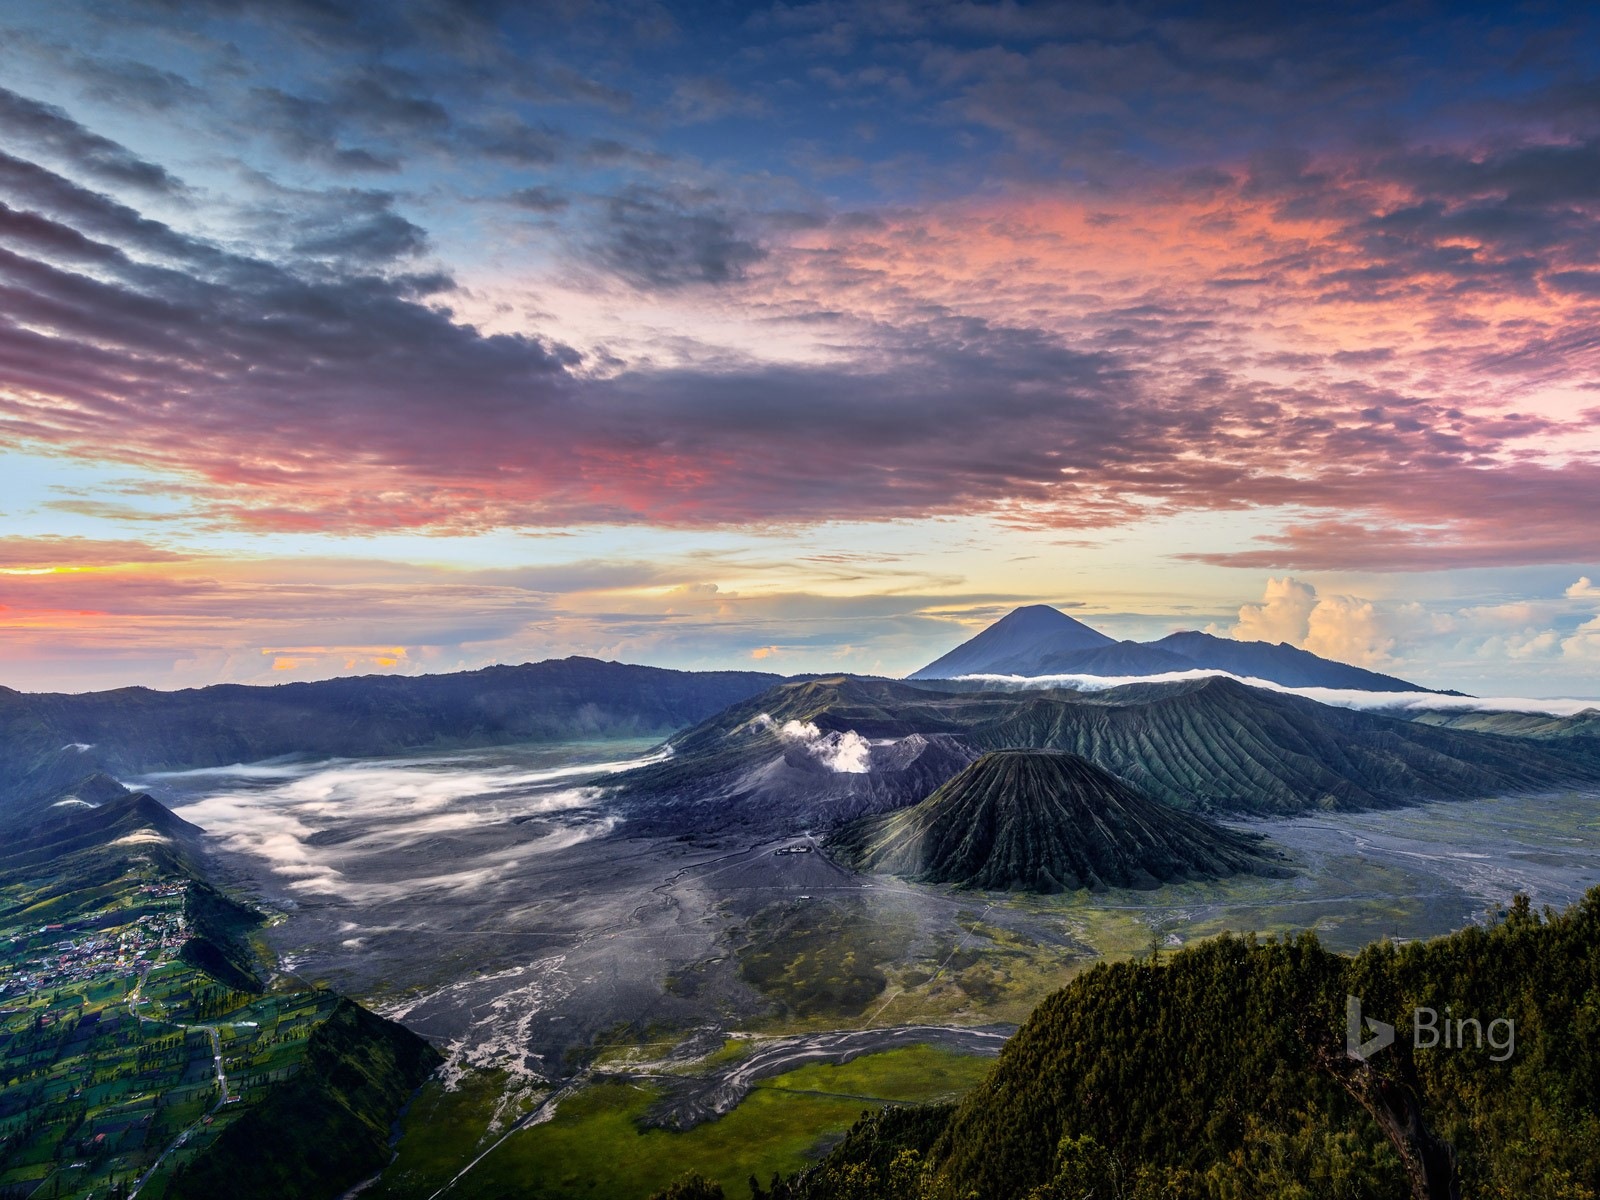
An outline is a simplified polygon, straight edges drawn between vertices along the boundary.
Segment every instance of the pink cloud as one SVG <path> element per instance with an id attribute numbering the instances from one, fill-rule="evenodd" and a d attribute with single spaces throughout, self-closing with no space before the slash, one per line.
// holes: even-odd
<path id="1" fill-rule="evenodd" d="M 745 361 L 595 376 L 575 352 L 534 336 L 484 335 L 440 307 L 450 282 L 435 276 L 305 269 L 221 250 L 20 159 L 0 158 L 0 280 L 7 302 L 0 328 L 0 430 L 13 441 L 165 471 L 208 521 L 253 531 L 455 531 L 597 523 L 706 527 L 978 513 L 1012 524 L 1092 529 L 1190 510 L 1268 509 L 1260 547 L 1194 551 L 1206 561 L 1253 567 L 1432 567 L 1581 558 L 1600 493 L 1592 416 L 1566 398 L 1594 363 L 1594 298 L 1564 274 L 1595 249 L 1590 196 L 1542 198 L 1518 183 L 1550 165 L 1463 148 L 1427 158 L 1250 164 L 1194 178 L 1144 179 L 1138 192 L 1080 198 L 1067 191 L 953 206 L 796 234 L 748 272 L 743 294 L 779 322 L 813 322 L 842 350 L 829 365 Z"/>

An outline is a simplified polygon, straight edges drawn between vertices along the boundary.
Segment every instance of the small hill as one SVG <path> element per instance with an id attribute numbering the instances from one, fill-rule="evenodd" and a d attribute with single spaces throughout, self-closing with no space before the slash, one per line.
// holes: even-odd
<path id="1" fill-rule="evenodd" d="M 146 793 L 124 793 L 120 796 L 92 808 L 76 804 L 58 810 L 28 830 L 8 837 L 0 850 L 0 880 L 27 869 L 48 869 L 53 873 L 62 873 L 75 856 L 96 855 L 124 856 L 124 848 L 162 846 L 178 850 L 188 848 L 203 832 L 171 811 Z"/>
<path id="2" fill-rule="evenodd" d="M 1039 674 L 1043 663 L 1055 658 L 1116 645 L 1115 640 L 1046 604 L 1017 608 L 979 634 L 910 676 L 910 678 L 951 678 L 971 674 Z"/>
<path id="3" fill-rule="evenodd" d="M 1150 887 L 1172 881 L 1273 871 L 1258 839 L 1155 801 L 1078 755 L 1045 750 L 1011 750 L 988 753 L 914 807 L 884 816 L 866 818 L 846 826 L 829 843 L 836 853 L 857 867 L 967 887 L 1054 892 L 1079 888 Z"/>
<path id="4" fill-rule="evenodd" d="M 151 872 L 192 879 L 201 877 L 196 853 L 201 831 L 148 795 L 128 793 L 95 807 L 77 803 L 53 809 L 30 828 L 0 836 L 0 921 L 15 919 L 25 910 L 42 920 L 58 920 L 99 903 L 100 891 L 133 873 Z"/>
<path id="5" fill-rule="evenodd" d="M 412 1032 L 343 998 L 308 1039 L 304 1067 L 260 1104 L 236 1119 L 203 1154 L 176 1172 L 165 1194 L 175 1200 L 212 1200 L 223 1195 L 236 1200 L 279 1200 L 300 1197 L 331 1200 L 385 1167 L 394 1158 L 389 1136 L 398 1113 L 443 1058 L 433 1047 Z"/>

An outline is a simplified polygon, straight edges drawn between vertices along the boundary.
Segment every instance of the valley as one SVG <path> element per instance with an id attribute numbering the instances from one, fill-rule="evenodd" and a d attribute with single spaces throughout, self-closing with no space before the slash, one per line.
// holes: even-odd
<path id="1" fill-rule="evenodd" d="M 281 764 L 141 779 L 183 818 L 202 826 L 222 875 L 283 917 L 263 933 L 287 976 L 347 993 L 429 1039 L 447 1059 L 397 1144 L 397 1164 L 369 1194 L 424 1199 L 481 1152 L 494 1151 L 452 1185 L 449 1195 L 489 1196 L 521 1167 L 597 1179 L 589 1138 L 648 1137 L 650 1170 L 629 1178 L 649 1191 L 697 1163 L 716 1161 L 737 1196 L 746 1172 L 793 1171 L 868 1106 L 943 1093 L 859 1083 L 801 1086 L 817 1070 L 890 1071 L 913 1046 L 934 1046 L 951 1063 L 984 1061 L 1038 1002 L 1095 963 L 1169 951 L 1227 931 L 1275 934 L 1313 929 L 1328 948 L 1351 952 L 1376 939 L 1419 940 L 1485 921 L 1517 892 L 1560 909 L 1600 882 L 1600 793 L 1579 791 L 1273 819 L 1228 819 L 1234 829 L 1262 836 L 1290 865 L 1286 872 L 1052 895 L 973 891 L 848 870 L 818 834 L 629 836 L 620 767 L 661 759 L 655 743 L 639 739 L 376 760 Z M 752 1157 L 729 1150 L 746 1137 L 767 1148 Z M 540 1196 L 589 1194 L 549 1183 Z"/>
<path id="2" fill-rule="evenodd" d="M 803 1171 L 837 1146 L 862 1113 L 959 1100 L 1046 1002 L 1108 963 L 1158 964 L 1189 950 L 1314 933 L 1324 953 L 1401 946 L 1504 922 L 1514 894 L 1559 911 L 1600 885 L 1600 752 L 1591 715 L 1358 712 L 1221 675 L 1087 686 L 732 675 L 707 678 L 568 660 L 503 674 L 470 680 L 356 694 L 358 719 L 329 723 L 352 696 L 344 683 L 279 693 L 133 698 L 138 721 L 188 723 L 153 746 L 107 732 L 105 698 L 13 702 L 0 734 L 24 767 L 0 869 L 15 933 L 0 979 L 21 998 L 5 1027 L 6 1182 L 20 1194 L 206 1196 L 245 1170 L 249 1196 L 358 1193 L 387 1200 L 648 1195 L 695 1169 L 737 1197 Z M 252 1170 L 262 1136 L 297 1139 L 283 1170 Z M 37 1130 L 23 1114 L 41 1096 L 49 1119 Z M 229 763 L 226 749 L 249 746 L 274 753 Z M 227 722 L 262 720 L 242 741 Z"/>

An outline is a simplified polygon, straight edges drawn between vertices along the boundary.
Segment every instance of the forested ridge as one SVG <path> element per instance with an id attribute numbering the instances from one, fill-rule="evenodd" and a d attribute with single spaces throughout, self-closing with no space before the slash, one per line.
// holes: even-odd
<path id="1" fill-rule="evenodd" d="M 1296 1200 L 1389 1200 L 1405 1196 L 1478 1200 L 1591 1200 L 1600 1194 L 1600 893 L 1598 887 L 1565 913 L 1536 913 L 1523 897 L 1490 927 L 1473 927 L 1423 944 L 1376 943 L 1351 958 L 1330 952 L 1310 933 L 1275 941 L 1228 935 L 1160 959 L 1100 965 L 1042 1003 L 1007 1046 L 989 1077 L 952 1111 L 922 1110 L 914 1120 L 885 1111 L 865 1117 L 822 1164 L 762 1191 L 777 1200 Z M 1464 1045 L 1414 1048 L 1412 1013 L 1431 1009 L 1438 1020 L 1512 1021 L 1514 1050 L 1507 1054 L 1504 1024 L 1479 1045 L 1473 1025 L 1460 1026 Z M 1359 997 L 1366 1015 L 1395 1025 L 1395 1042 L 1364 1062 L 1345 1053 L 1348 996 Z"/>

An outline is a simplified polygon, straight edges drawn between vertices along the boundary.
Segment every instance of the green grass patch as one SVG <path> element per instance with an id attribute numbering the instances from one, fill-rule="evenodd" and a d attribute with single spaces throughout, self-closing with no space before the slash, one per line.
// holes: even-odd
<path id="1" fill-rule="evenodd" d="M 402 1119 L 396 1159 L 375 1185 L 363 1192 L 363 1200 L 395 1200 L 402 1197 L 430 1197 L 501 1132 L 541 1100 L 543 1093 L 529 1091 L 508 1095 L 505 1073 L 477 1071 L 466 1074 L 454 1090 L 447 1090 L 436 1077 L 423 1085 Z"/>
<path id="2" fill-rule="evenodd" d="M 515 1134 L 451 1190 L 463 1200 L 515 1196 L 522 1200 L 566 1200 L 603 1197 L 607 1200 L 641 1200 L 692 1169 L 721 1182 L 730 1199 L 748 1195 L 747 1179 L 753 1174 L 765 1184 L 775 1172 L 787 1173 L 802 1168 L 864 1112 L 891 1101 L 915 1103 L 957 1096 L 972 1086 L 991 1068 L 992 1060 L 917 1045 L 866 1056 L 842 1065 L 811 1065 L 762 1083 L 728 1115 L 681 1133 L 641 1128 L 636 1124 L 659 1094 L 652 1088 L 620 1083 L 594 1086 L 563 1102 L 552 1120 Z M 429 1193 L 419 1188 L 372 1194 L 409 1200 Z"/>
<path id="3" fill-rule="evenodd" d="M 860 1016 L 883 994 L 889 982 L 883 967 L 904 958 L 916 933 L 915 921 L 906 913 L 870 911 L 860 902 L 831 904 L 775 904 L 755 916 L 743 930 L 746 942 L 738 951 L 742 977 L 778 1005 L 784 1016 L 799 1018 L 823 1016 Z"/>
<path id="4" fill-rule="evenodd" d="M 720 1048 L 707 1055 L 698 1065 L 707 1069 L 731 1063 L 746 1056 L 755 1045 L 750 1040 L 741 1038 L 727 1038 Z"/>

